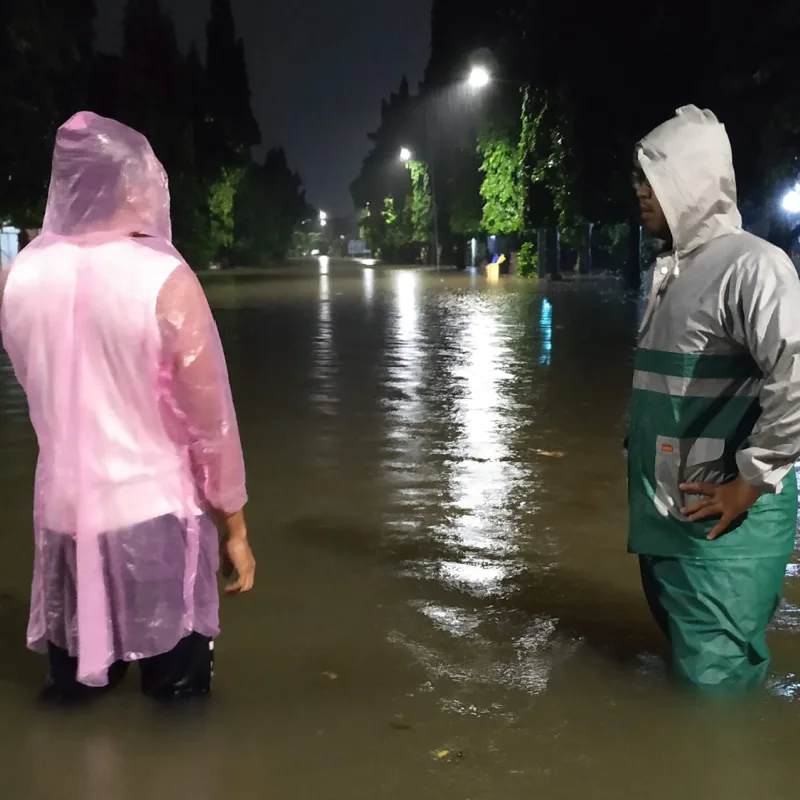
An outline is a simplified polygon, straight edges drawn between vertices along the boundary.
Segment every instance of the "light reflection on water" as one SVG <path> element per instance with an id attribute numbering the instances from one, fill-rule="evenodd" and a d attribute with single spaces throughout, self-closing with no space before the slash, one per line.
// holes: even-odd
<path id="1" fill-rule="evenodd" d="M 444 540 L 451 540 L 462 557 L 459 562 L 441 564 L 442 574 L 480 594 L 497 592 L 508 575 L 510 556 L 515 550 L 513 531 L 507 524 L 507 497 L 521 476 L 518 467 L 509 461 L 506 412 L 507 401 L 500 383 L 509 378 L 506 366 L 510 351 L 495 310 L 480 303 L 473 303 L 467 313 L 458 357 L 454 359 L 453 378 L 465 388 L 457 400 L 454 417 L 460 433 L 449 445 L 449 459 L 452 464 L 449 483 L 451 520 L 436 531 Z"/>
<path id="2" fill-rule="evenodd" d="M 543 299 L 541 307 L 540 325 L 541 337 L 541 347 L 540 364 L 548 366 L 551 364 L 552 352 L 553 319 L 552 314 L 552 305 L 547 299 Z"/>
<path id="3" fill-rule="evenodd" d="M 394 525 L 407 536 L 420 535 L 418 509 L 435 505 L 436 511 L 427 513 L 424 530 L 430 541 L 439 543 L 437 557 L 418 557 L 404 566 L 401 574 L 411 579 L 441 585 L 457 603 L 417 599 L 410 604 L 434 626 L 422 638 L 393 630 L 389 640 L 410 652 L 426 669 L 430 681 L 513 685 L 538 694 L 546 686 L 551 662 L 558 659 L 550 647 L 557 621 L 546 617 L 521 624 L 510 649 L 490 644 L 497 634 L 497 615 L 470 608 L 471 602 L 489 603 L 510 595 L 516 578 L 526 570 L 519 545 L 526 535 L 515 516 L 512 497 L 536 493 L 530 459 L 512 448 L 521 406 L 512 391 L 516 381 L 532 367 L 520 363 L 514 345 L 525 332 L 524 320 L 510 320 L 503 293 L 443 292 L 434 298 L 420 293 L 419 277 L 412 272 L 395 275 L 396 341 L 391 381 L 400 399 L 392 406 L 390 438 L 405 442 L 401 457 L 406 470 L 396 489 L 400 507 L 410 515 L 406 525 Z M 440 641 L 434 630 L 456 638 L 461 644 Z M 428 365 L 433 339 L 436 343 L 435 368 Z M 461 702 L 443 687 L 439 686 L 454 707 Z M 420 444 L 424 436 L 428 459 Z M 444 426 L 431 424 L 438 418 Z M 543 338 L 543 348 L 552 340 Z"/>
<path id="4" fill-rule="evenodd" d="M 397 443 L 397 449 L 390 452 L 389 468 L 405 474 L 419 466 L 420 445 L 423 440 L 423 432 L 419 429 L 424 421 L 424 406 L 421 394 L 421 385 L 425 364 L 425 349 L 419 325 L 418 275 L 414 272 L 403 271 L 393 274 L 394 305 L 394 344 L 391 351 L 388 373 L 388 387 L 391 397 L 388 408 L 388 422 L 387 435 L 391 441 Z"/>
<path id="5" fill-rule="evenodd" d="M 367 305 L 371 305 L 373 303 L 375 294 L 375 270 L 371 268 L 365 268 L 363 271 L 363 292 L 364 300 Z"/>
<path id="6" fill-rule="evenodd" d="M 317 382 L 316 390 L 312 399 L 323 413 L 330 415 L 335 413 L 337 400 L 335 383 L 336 369 L 333 339 L 332 306 L 330 280 L 327 270 L 320 269 L 319 283 L 318 326 L 314 341 L 314 352 L 315 374 Z"/>

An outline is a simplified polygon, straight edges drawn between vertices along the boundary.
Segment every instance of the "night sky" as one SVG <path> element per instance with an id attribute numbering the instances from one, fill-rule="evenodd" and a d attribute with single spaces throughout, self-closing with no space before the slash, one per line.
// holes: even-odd
<path id="1" fill-rule="evenodd" d="M 370 145 L 365 135 L 379 124 L 381 99 L 396 89 L 404 72 L 414 87 L 421 78 L 430 50 L 430 0 L 232 0 L 238 31 L 244 37 L 250 72 L 254 111 L 260 124 L 265 145 L 283 144 L 292 167 L 302 175 L 310 202 L 334 215 L 351 211 L 349 188 Z M 204 51 L 209 0 L 162 0 L 162 7 L 172 12 L 184 50 L 194 39 Z M 104 50 L 118 50 L 121 39 L 121 16 L 125 0 L 98 0 L 98 44 Z"/>

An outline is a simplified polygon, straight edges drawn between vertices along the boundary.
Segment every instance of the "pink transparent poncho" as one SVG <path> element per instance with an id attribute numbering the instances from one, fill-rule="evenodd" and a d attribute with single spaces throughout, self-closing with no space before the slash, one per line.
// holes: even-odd
<path id="1" fill-rule="evenodd" d="M 211 638 L 219 634 L 218 541 L 208 511 L 236 512 L 246 503 L 244 463 L 223 352 L 205 296 L 195 276 L 172 245 L 167 176 L 144 136 L 116 122 L 83 112 L 70 119 L 58 132 L 47 209 L 41 235 L 19 255 L 3 275 L 0 321 L 4 344 L 27 398 L 39 445 L 34 504 L 35 558 L 28 643 L 33 650 L 44 652 L 49 642 L 78 658 L 78 680 L 93 687 L 106 685 L 108 667 L 117 660 L 133 661 L 167 652 L 192 631 Z"/>

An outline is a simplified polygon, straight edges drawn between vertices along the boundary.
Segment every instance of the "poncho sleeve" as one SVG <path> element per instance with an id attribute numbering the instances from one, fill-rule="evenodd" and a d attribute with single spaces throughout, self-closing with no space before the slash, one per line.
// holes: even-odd
<path id="1" fill-rule="evenodd" d="M 224 355 L 218 331 L 203 290 L 197 278 L 187 265 L 181 264 L 166 281 L 160 292 L 157 305 L 157 314 L 163 342 L 170 401 L 186 436 L 196 482 L 201 495 L 212 508 L 225 513 L 233 513 L 242 509 L 247 500 L 244 462 L 240 438 Z"/>

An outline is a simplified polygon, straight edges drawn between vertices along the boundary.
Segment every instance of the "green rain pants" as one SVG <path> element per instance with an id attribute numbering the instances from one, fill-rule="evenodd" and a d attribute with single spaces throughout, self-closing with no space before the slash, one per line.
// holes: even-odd
<path id="1" fill-rule="evenodd" d="M 781 600 L 788 557 L 718 560 L 698 560 L 641 556 L 640 561 L 643 585 L 649 605 L 659 625 L 670 640 L 673 653 L 673 669 L 678 677 L 702 690 L 740 691 L 763 682 L 769 669 L 770 655 L 765 639 L 766 630 Z"/>

